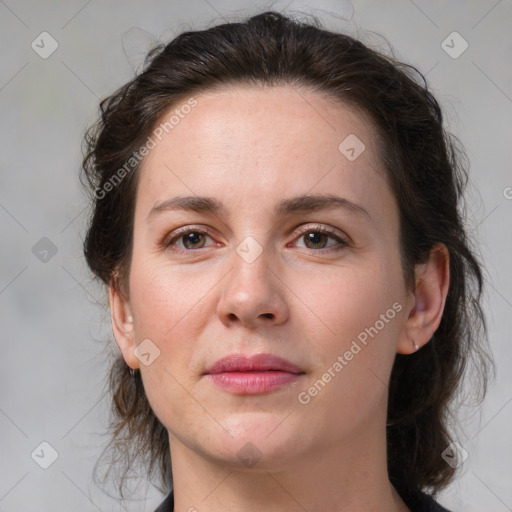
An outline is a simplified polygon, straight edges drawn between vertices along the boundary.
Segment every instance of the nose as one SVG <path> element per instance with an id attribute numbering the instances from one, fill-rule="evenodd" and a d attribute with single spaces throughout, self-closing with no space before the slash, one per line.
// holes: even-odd
<path id="1" fill-rule="evenodd" d="M 229 326 L 239 324 L 251 329 L 259 327 L 268 327 L 286 322 L 289 316 L 288 304 L 285 295 L 286 287 L 278 276 L 278 270 L 274 268 L 263 250 L 256 260 L 249 263 L 242 258 L 237 253 L 233 254 L 233 267 L 226 277 L 217 308 L 217 313 L 224 325 Z"/>

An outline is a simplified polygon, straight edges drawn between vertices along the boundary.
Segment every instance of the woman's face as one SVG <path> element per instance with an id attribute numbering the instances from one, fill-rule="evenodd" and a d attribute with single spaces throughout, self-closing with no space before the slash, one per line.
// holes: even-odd
<path id="1" fill-rule="evenodd" d="M 129 277 L 129 298 L 122 304 L 118 319 L 126 319 L 127 341 L 120 343 L 126 362 L 140 368 L 146 393 L 156 415 L 170 432 L 171 450 L 178 445 L 209 460 L 242 467 L 258 462 L 258 468 L 283 468 L 307 454 L 339 449 L 383 433 L 387 406 L 387 385 L 396 351 L 405 343 L 404 326 L 415 299 L 405 288 L 399 253 L 399 221 L 397 204 L 384 177 L 385 173 L 378 154 L 376 135 L 371 125 L 357 110 L 327 100 L 317 92 L 283 86 L 258 90 L 244 87 L 196 95 L 197 105 L 158 138 L 143 162 L 136 201 L 132 262 Z"/>

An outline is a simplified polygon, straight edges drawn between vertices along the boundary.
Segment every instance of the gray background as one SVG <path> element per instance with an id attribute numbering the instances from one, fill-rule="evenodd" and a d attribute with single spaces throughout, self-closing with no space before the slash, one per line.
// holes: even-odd
<path id="1" fill-rule="evenodd" d="M 512 273 L 510 269 L 512 196 L 511 150 L 512 88 L 512 4 L 510 0 L 460 1 L 357 1 L 275 2 L 219 0 L 105 2 L 80 0 L 49 2 L 0 0 L 1 75 L 0 80 L 1 135 L 0 162 L 0 214 L 1 226 L 0 263 L 1 366 L 0 379 L 0 511 L 66 511 L 83 511 L 152 510 L 162 496 L 143 481 L 137 492 L 138 502 L 119 504 L 96 487 L 91 479 L 91 469 L 106 439 L 105 430 L 109 403 L 103 391 L 108 354 L 118 348 L 104 342 L 111 334 L 104 293 L 90 278 L 81 255 L 81 241 L 84 233 L 86 201 L 79 184 L 80 146 L 84 130 L 95 118 L 99 101 L 131 77 L 146 51 L 156 40 L 168 40 L 184 30 L 205 28 L 207 24 L 254 13 L 270 7 L 316 13 L 328 28 L 347 32 L 378 48 L 386 48 L 383 35 L 393 46 L 399 58 L 420 68 L 426 75 L 445 112 L 447 125 L 463 142 L 472 164 L 467 227 L 480 244 L 489 283 L 485 301 L 491 343 L 499 371 L 482 409 L 464 422 L 465 432 L 458 440 L 469 455 L 458 480 L 439 500 L 453 510 L 497 512 L 512 510 L 511 357 Z M 44 60 L 30 45 L 45 30 L 59 43 L 55 52 Z M 465 52 L 453 59 L 441 44 L 455 30 L 469 45 Z M 36 464 L 50 461 L 50 449 L 38 446 L 46 440 L 59 454 L 48 470 Z M 448 40 L 452 53 L 461 50 L 462 39 Z M 45 39 L 45 52 L 50 48 L 50 39 Z"/>

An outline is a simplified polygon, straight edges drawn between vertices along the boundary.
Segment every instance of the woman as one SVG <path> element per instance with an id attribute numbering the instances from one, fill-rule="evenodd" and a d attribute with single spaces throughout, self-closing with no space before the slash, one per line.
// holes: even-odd
<path id="1" fill-rule="evenodd" d="M 182 34 L 149 54 L 145 70 L 101 104 L 101 120 L 88 132 L 84 171 L 92 194 L 93 211 L 84 248 L 89 267 L 108 287 L 114 337 L 121 353 L 109 376 L 113 395 L 112 443 L 116 462 L 124 455 L 127 469 L 140 457 L 148 464 L 148 476 L 158 472 L 168 496 L 157 511 L 225 511 L 444 510 L 433 497 L 454 478 L 457 451 L 450 435 L 449 404 L 458 389 L 469 354 L 479 356 L 485 383 L 484 320 L 479 304 L 482 285 L 481 267 L 468 243 L 459 206 L 466 175 L 452 139 L 443 129 L 439 105 L 411 68 L 381 55 L 350 38 L 268 11 L 245 21 Z"/>

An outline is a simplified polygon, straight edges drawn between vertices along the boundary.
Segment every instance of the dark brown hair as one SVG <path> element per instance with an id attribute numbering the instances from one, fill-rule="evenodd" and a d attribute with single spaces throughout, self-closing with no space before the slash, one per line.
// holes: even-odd
<path id="1" fill-rule="evenodd" d="M 149 52 L 143 71 L 100 104 L 101 118 L 87 133 L 83 172 L 92 195 L 93 210 L 84 246 L 85 257 L 92 272 L 107 285 L 119 277 L 118 287 L 125 283 L 130 264 L 133 223 L 139 161 L 133 157 L 145 143 L 164 113 L 193 95 L 219 87 L 242 84 L 254 87 L 284 85 L 310 88 L 343 103 L 353 105 L 370 118 L 381 139 L 381 156 L 400 211 L 400 240 L 405 282 L 414 287 L 414 265 L 425 261 L 436 244 L 445 244 L 450 256 L 450 286 L 440 326 L 428 344 L 412 356 L 397 355 L 390 379 L 387 436 L 388 470 L 391 481 L 401 482 L 434 494 L 449 483 L 455 471 L 440 455 L 451 442 L 451 415 L 453 400 L 461 386 L 468 361 L 475 362 L 473 381 L 483 397 L 491 360 L 484 348 L 486 337 L 485 321 L 480 304 L 483 282 L 482 270 L 464 228 L 463 190 L 467 181 L 466 162 L 455 138 L 444 130 L 440 105 L 429 91 L 423 76 L 414 68 L 383 55 L 351 37 L 322 29 L 315 17 L 308 23 L 274 12 L 265 12 L 241 22 L 221 24 L 205 30 L 185 32 Z M 119 489 L 136 460 L 144 462 L 150 479 L 157 473 L 165 490 L 169 489 L 172 479 L 167 431 L 150 409 L 138 372 L 132 380 L 127 366 L 120 355 L 112 366 L 109 383 L 113 395 L 111 429 L 112 459 L 121 470 Z"/>

